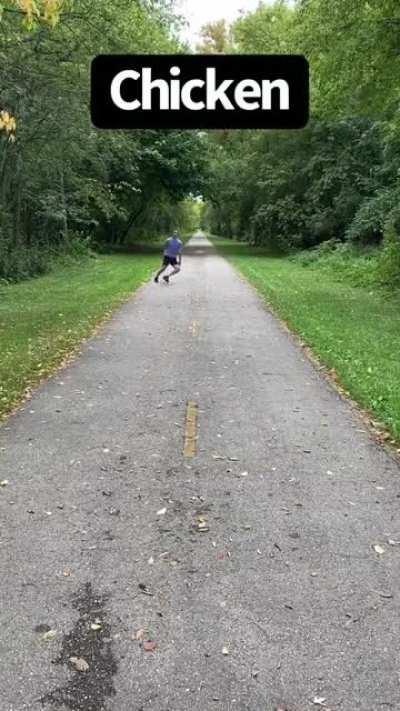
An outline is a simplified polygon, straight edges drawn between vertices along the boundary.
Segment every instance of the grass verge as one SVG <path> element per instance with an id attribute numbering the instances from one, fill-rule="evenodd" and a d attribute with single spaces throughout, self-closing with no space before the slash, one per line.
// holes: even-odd
<path id="1" fill-rule="evenodd" d="M 95 259 L 85 259 L 82 264 L 57 269 L 48 275 L 20 283 L 0 287 L 0 418 L 10 412 L 29 390 L 60 365 L 79 345 L 82 340 L 93 332 L 98 324 L 141 285 L 147 280 L 160 261 L 159 254 L 141 254 L 102 256 Z"/>
<path id="2" fill-rule="evenodd" d="M 228 240 L 212 239 L 219 253 L 228 258 L 257 289 L 263 297 L 312 350 L 330 369 L 334 369 L 342 385 L 362 407 L 374 413 L 375 419 L 384 424 L 399 442 L 400 435 L 400 293 L 369 286 L 355 286 L 336 271 L 316 262 L 304 265 L 292 259 L 268 255 L 264 250 Z"/>

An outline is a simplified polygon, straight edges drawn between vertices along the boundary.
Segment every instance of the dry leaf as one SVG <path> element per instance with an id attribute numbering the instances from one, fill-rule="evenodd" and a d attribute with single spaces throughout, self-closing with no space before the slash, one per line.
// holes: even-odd
<path id="1" fill-rule="evenodd" d="M 377 554 L 382 555 L 385 551 L 385 550 L 382 546 L 378 545 L 374 545 L 374 549 Z"/>
<path id="2" fill-rule="evenodd" d="M 143 647 L 144 651 L 149 652 L 153 652 L 155 651 L 157 646 L 155 642 L 153 641 L 145 641 L 143 645 Z"/>
<path id="3" fill-rule="evenodd" d="M 63 573 L 64 577 L 70 577 L 72 574 L 72 572 L 70 568 L 65 568 L 67 569 L 64 569 Z"/>
<path id="4" fill-rule="evenodd" d="M 144 638 L 146 634 L 146 630 L 144 629 L 139 629 L 134 636 L 134 640 L 135 639 L 138 641 L 143 641 Z"/>
<path id="5" fill-rule="evenodd" d="M 76 657 L 72 657 L 68 659 L 78 672 L 87 672 L 90 668 L 88 663 L 87 663 L 85 659 Z"/>
<path id="6" fill-rule="evenodd" d="M 57 631 L 53 630 L 50 630 L 43 635 L 43 640 L 46 641 L 52 641 L 56 638 L 57 634 Z"/>
<path id="7" fill-rule="evenodd" d="M 199 522 L 197 526 L 197 530 L 201 532 L 207 532 L 209 531 L 209 527 L 208 527 L 206 522 Z"/>
<path id="8" fill-rule="evenodd" d="M 153 593 L 147 588 L 146 584 L 142 583 L 139 583 L 138 586 L 141 592 L 146 595 L 151 596 L 153 596 Z"/>

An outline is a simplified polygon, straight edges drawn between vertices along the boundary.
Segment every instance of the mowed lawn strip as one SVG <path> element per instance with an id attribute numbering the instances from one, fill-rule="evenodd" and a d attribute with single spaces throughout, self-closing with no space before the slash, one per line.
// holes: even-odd
<path id="1" fill-rule="evenodd" d="M 267 256 L 263 250 L 227 240 L 213 240 L 218 251 L 229 259 L 256 288 L 265 299 L 288 324 L 312 349 L 328 367 L 335 370 L 343 386 L 362 407 L 372 411 L 376 420 L 385 423 L 396 439 L 400 441 L 400 294 L 377 288 L 353 286 L 337 278 L 334 273 L 316 264 L 304 266 L 284 257 Z"/>
<path id="2" fill-rule="evenodd" d="M 63 362 L 64 358 L 73 353 L 83 339 L 93 333 L 97 325 L 149 278 L 160 262 L 159 254 L 139 254 L 131 255 L 101 256 L 95 259 L 88 259 L 79 265 L 60 268 L 48 275 L 17 284 L 0 287 L 0 416 L 7 414 L 22 398 L 27 388 L 31 388 Z"/>

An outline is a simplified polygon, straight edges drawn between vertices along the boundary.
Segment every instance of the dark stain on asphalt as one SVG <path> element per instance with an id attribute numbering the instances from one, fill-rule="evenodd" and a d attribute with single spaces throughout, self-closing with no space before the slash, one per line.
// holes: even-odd
<path id="1" fill-rule="evenodd" d="M 71 678 L 67 683 L 51 692 L 41 699 L 41 704 L 50 704 L 55 708 L 65 708 L 74 711 L 106 711 L 106 700 L 115 694 L 113 678 L 117 671 L 117 664 L 112 652 L 111 643 L 110 625 L 106 620 L 106 608 L 107 598 L 94 592 L 91 584 L 87 583 L 77 593 L 73 599 L 73 606 L 79 613 L 79 617 L 71 632 L 64 636 L 60 654 L 52 663 L 65 666 L 70 670 Z M 78 672 L 70 660 L 72 657 L 85 659 L 89 666 L 88 672 Z M 102 627 L 98 630 L 92 630 L 91 625 L 96 621 Z"/>

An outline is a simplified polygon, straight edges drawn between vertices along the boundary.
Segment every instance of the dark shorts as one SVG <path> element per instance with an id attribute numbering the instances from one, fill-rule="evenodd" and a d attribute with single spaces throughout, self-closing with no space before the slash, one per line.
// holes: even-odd
<path id="1" fill-rule="evenodd" d="M 166 266 L 170 265 L 172 266 L 176 266 L 178 263 L 178 261 L 176 257 L 170 257 L 166 255 L 164 255 L 163 260 L 163 265 Z"/>

